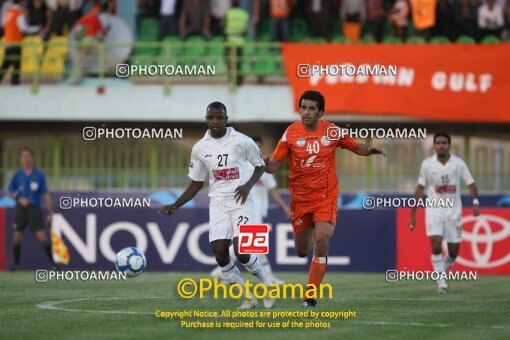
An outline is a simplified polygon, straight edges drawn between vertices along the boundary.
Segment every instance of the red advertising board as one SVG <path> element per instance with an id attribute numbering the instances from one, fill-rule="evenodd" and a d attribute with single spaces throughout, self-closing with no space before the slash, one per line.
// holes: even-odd
<path id="1" fill-rule="evenodd" d="M 510 208 L 481 208 L 481 216 L 473 217 L 471 208 L 464 208 L 462 221 L 463 239 L 459 255 L 452 271 L 475 271 L 480 274 L 510 274 Z M 415 230 L 411 232 L 408 226 L 408 220 L 410 213 L 410 209 L 397 209 L 397 269 L 404 271 L 432 270 L 431 259 L 430 242 L 426 235 L 424 209 L 418 209 L 417 214 L 417 224 Z"/>

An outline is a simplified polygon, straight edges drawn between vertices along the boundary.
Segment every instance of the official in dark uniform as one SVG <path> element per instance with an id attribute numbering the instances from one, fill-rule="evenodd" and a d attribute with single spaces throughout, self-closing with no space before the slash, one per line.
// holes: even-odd
<path id="1" fill-rule="evenodd" d="M 47 188 L 45 176 L 43 172 L 34 167 L 34 155 L 32 150 L 28 148 L 23 148 L 20 155 L 21 169 L 16 172 L 12 178 L 8 187 L 8 192 L 10 197 L 16 200 L 14 223 L 13 225 L 14 233 L 13 247 L 14 263 L 13 271 L 18 268 L 21 254 L 21 245 L 24 231 L 28 226 L 32 230 L 43 247 L 50 261 L 54 267 L 58 267 L 53 261 L 51 244 L 45 232 L 45 221 L 41 204 L 41 198 L 44 197 L 46 209 L 47 209 L 46 221 L 51 228 L 53 214 L 51 198 Z"/>

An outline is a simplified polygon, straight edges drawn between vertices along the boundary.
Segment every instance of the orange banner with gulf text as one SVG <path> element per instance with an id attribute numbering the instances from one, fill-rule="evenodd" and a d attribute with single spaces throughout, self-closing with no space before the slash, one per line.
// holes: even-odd
<path id="1" fill-rule="evenodd" d="M 510 122 L 510 44 L 476 45 L 449 44 L 443 45 L 381 45 L 305 44 L 283 43 L 283 55 L 286 73 L 294 94 L 297 109 L 297 101 L 302 92 L 310 89 L 319 91 L 326 97 L 326 113 L 348 113 L 378 115 L 398 115 L 430 120 L 473 122 Z"/>

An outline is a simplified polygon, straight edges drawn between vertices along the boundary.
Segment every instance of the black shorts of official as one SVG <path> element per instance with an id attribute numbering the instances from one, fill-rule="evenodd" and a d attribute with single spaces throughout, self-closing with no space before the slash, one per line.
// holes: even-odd
<path id="1" fill-rule="evenodd" d="M 24 231 L 28 225 L 32 231 L 43 230 L 45 226 L 42 208 L 38 205 L 30 205 L 26 207 L 22 207 L 21 205 L 16 205 L 15 212 L 13 230 Z"/>

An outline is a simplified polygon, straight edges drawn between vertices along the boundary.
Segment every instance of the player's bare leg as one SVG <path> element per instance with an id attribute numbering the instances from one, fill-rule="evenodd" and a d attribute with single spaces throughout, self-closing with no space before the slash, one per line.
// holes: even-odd
<path id="1" fill-rule="evenodd" d="M 54 262 L 52 252 L 52 246 L 47 237 L 45 231 L 43 229 L 35 231 L 35 235 L 38 240 L 43 248 L 49 260 L 56 270 L 60 270 L 60 267 Z"/>
<path id="2" fill-rule="evenodd" d="M 260 262 L 257 256 L 250 254 L 240 254 L 238 250 L 238 236 L 233 239 L 234 246 L 234 250 L 237 258 L 243 265 L 249 273 L 255 276 L 264 284 L 268 286 L 272 284 L 272 282 L 270 278 L 265 271 Z M 276 304 L 276 299 L 272 299 L 267 297 L 263 300 L 265 308 L 271 308 Z"/>
<path id="3" fill-rule="evenodd" d="M 436 235 L 428 237 L 430 238 L 432 251 L 431 259 L 433 267 L 435 272 L 441 273 L 445 272 L 445 263 L 442 254 L 442 240 L 443 240 L 442 236 Z M 443 279 L 438 279 L 438 293 L 443 294 L 447 293 L 448 289 L 448 285 L 447 281 Z"/>
<path id="4" fill-rule="evenodd" d="M 313 246 L 313 236 L 314 230 L 312 224 L 312 226 L 305 229 L 301 232 L 297 234 L 294 235 L 294 240 L 296 252 L 298 257 L 307 257 L 309 253 Z"/>
<path id="5" fill-rule="evenodd" d="M 221 269 L 224 279 L 230 284 L 238 284 L 244 287 L 245 282 L 241 275 L 239 270 L 232 259 L 230 258 L 229 251 L 231 240 L 227 239 L 221 239 L 210 242 L 211 248 L 215 257 L 217 263 Z M 242 309 L 255 308 L 258 304 L 255 298 L 254 302 L 250 300 L 245 300 L 240 308 Z"/>
<path id="6" fill-rule="evenodd" d="M 446 256 L 445 257 L 445 272 L 449 271 L 453 265 L 459 253 L 460 249 L 460 243 L 449 243 L 447 244 L 448 248 L 448 252 Z"/>
<path id="7" fill-rule="evenodd" d="M 15 230 L 14 232 L 13 239 L 13 248 L 14 264 L 11 270 L 14 271 L 18 269 L 20 260 L 21 252 L 21 245 L 23 237 L 23 232 L 19 230 Z"/>

